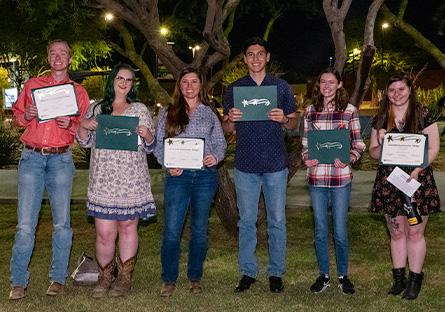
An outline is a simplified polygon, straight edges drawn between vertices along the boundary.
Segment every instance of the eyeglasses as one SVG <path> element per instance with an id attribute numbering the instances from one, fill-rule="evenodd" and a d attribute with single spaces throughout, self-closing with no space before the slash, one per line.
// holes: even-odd
<path id="1" fill-rule="evenodd" d="M 133 78 L 125 78 L 121 76 L 116 76 L 115 79 L 116 80 L 119 82 L 124 81 L 127 83 L 131 83 L 133 82 Z"/>

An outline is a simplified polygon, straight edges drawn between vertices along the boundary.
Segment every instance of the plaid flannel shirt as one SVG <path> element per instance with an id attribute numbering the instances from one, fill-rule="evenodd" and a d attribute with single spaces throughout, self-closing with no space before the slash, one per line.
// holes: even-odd
<path id="1" fill-rule="evenodd" d="M 304 120 L 304 134 L 302 142 L 303 146 L 302 155 L 303 161 L 308 160 L 308 150 L 307 139 L 308 131 L 313 130 L 328 130 L 345 128 L 350 130 L 351 146 L 350 155 L 354 157 L 353 162 L 357 161 L 365 149 L 365 145 L 361 137 L 361 129 L 357 109 L 349 103 L 344 112 L 336 111 L 334 107 L 324 108 L 322 112 L 317 112 L 312 104 L 306 110 Z M 344 168 L 337 168 L 332 164 L 321 164 L 307 169 L 307 180 L 310 185 L 320 187 L 341 187 L 348 184 L 352 181 L 352 171 L 349 165 Z"/>

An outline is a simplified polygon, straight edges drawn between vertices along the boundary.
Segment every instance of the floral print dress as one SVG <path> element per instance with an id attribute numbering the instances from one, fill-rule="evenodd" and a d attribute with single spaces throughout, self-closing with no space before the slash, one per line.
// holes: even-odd
<path id="1" fill-rule="evenodd" d="M 370 210 L 372 212 L 383 212 L 391 216 L 404 215 L 403 209 L 404 199 L 404 194 L 389 182 L 388 183 L 387 178 L 396 166 L 384 166 L 380 165 L 378 168 L 373 189 Z M 418 182 L 422 184 L 413 196 L 414 199 L 421 215 L 427 215 L 431 213 L 440 211 L 440 202 L 438 190 L 434 179 L 432 166 L 429 166 L 418 174 Z M 434 123 L 430 115 L 425 113 L 424 117 L 423 128 L 425 128 Z M 410 167 L 399 167 L 409 174 L 416 168 Z M 403 130 L 393 129 L 391 133 L 403 132 Z M 373 127 L 375 130 L 375 123 L 376 119 L 374 119 Z"/>
<path id="2" fill-rule="evenodd" d="M 147 219 L 157 213 L 151 189 L 151 181 L 147 161 L 146 154 L 152 151 L 155 142 L 144 142 L 138 147 L 138 151 L 132 151 L 101 149 L 95 148 L 95 131 L 91 131 L 86 140 L 78 140 L 80 146 L 91 147 L 91 154 L 88 191 L 87 196 L 88 200 L 87 205 L 88 215 L 102 219 L 124 221 L 138 218 Z M 122 116 L 128 116 L 139 117 L 139 125 L 144 125 L 154 134 L 154 126 L 148 110 L 143 103 L 130 103 Z M 86 116 L 88 118 L 93 115 L 97 116 L 100 112 L 100 105 L 92 105 Z"/>

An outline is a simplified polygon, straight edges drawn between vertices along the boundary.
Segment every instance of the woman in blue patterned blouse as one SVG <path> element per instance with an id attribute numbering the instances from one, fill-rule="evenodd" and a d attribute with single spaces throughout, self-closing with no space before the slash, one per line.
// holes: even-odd
<path id="1" fill-rule="evenodd" d="M 201 282 L 203 271 L 203 264 L 206 257 L 208 242 L 207 232 L 209 212 L 217 187 L 217 174 L 216 165 L 224 158 L 226 143 L 217 113 L 210 105 L 204 86 L 204 79 L 195 68 L 185 68 L 181 73 L 175 87 L 174 102 L 166 109 L 161 110 L 159 120 L 156 137 L 157 142 L 154 153 L 159 163 L 164 165 L 164 139 L 171 138 L 200 138 L 204 139 L 203 169 L 168 168 L 166 172 L 164 194 L 164 230 L 161 251 L 162 275 L 163 284 L 161 290 L 161 297 L 170 297 L 175 289 L 179 271 L 180 247 L 181 235 L 188 209 L 191 217 L 187 276 L 190 282 L 190 291 L 195 294 L 202 292 L 203 288 Z"/>

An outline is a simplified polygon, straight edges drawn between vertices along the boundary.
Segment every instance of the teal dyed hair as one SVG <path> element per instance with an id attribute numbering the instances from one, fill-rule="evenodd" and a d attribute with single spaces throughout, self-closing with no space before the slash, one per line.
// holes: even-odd
<path id="1" fill-rule="evenodd" d="M 127 102 L 130 103 L 137 101 L 137 93 L 134 80 L 135 76 L 134 69 L 129 65 L 124 63 L 120 63 L 115 65 L 108 76 L 107 80 L 105 84 L 104 93 L 104 99 L 100 102 L 102 114 L 111 114 L 113 110 L 112 104 L 115 98 L 114 81 L 119 71 L 123 69 L 132 72 L 133 78 L 132 88 L 129 92 L 126 97 Z"/>

